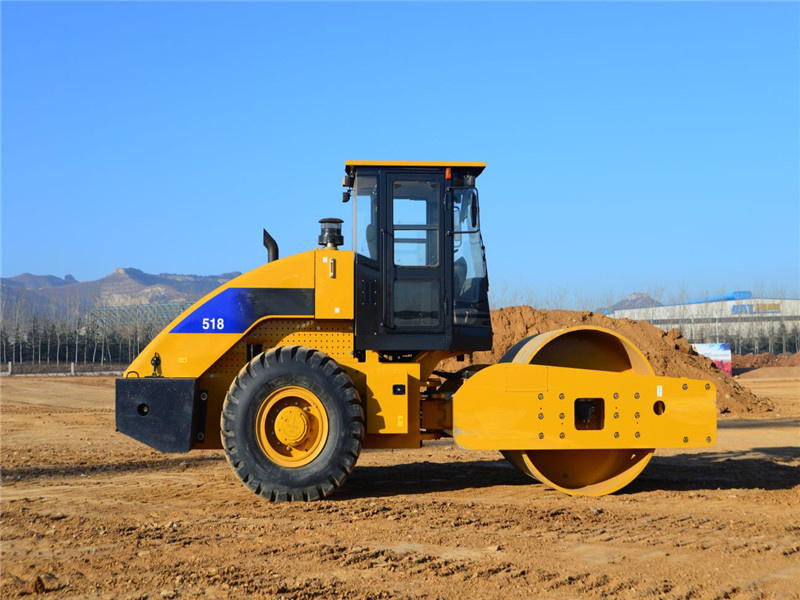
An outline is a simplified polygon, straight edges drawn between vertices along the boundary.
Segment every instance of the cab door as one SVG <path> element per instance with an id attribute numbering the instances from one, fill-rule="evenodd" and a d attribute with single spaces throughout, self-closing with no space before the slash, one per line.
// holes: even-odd
<path id="1" fill-rule="evenodd" d="M 385 195 L 387 199 L 388 232 L 385 257 L 386 288 L 387 294 L 385 309 L 388 334 L 407 333 L 431 334 L 445 332 L 445 270 L 446 260 L 443 235 L 445 221 L 444 204 L 445 182 L 442 173 L 423 172 L 417 173 L 405 171 L 401 173 L 387 173 Z"/>

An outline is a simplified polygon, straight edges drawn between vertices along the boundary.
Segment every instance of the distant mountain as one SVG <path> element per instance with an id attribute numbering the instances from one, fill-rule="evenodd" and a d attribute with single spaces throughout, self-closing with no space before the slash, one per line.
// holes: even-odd
<path id="1" fill-rule="evenodd" d="M 169 274 L 149 274 L 134 268 L 118 268 L 108 275 L 96 281 L 79 282 L 69 274 L 63 278 L 51 275 L 35 275 L 28 273 L 8 278 L 1 278 L 4 319 L 19 310 L 24 314 L 50 314 L 67 310 L 84 309 L 100 306 L 121 306 L 141 304 L 156 304 L 170 302 L 193 302 L 241 273 L 234 272 L 208 276 Z"/>
<path id="2" fill-rule="evenodd" d="M 643 308 L 648 308 L 662 306 L 660 302 L 651 297 L 648 293 L 638 292 L 636 293 L 632 293 L 622 300 L 614 304 L 612 308 L 614 310 L 621 310 Z"/>
<path id="3" fill-rule="evenodd" d="M 637 292 L 629 295 L 623 299 L 610 306 L 606 306 L 596 309 L 595 312 L 602 314 L 609 314 L 616 310 L 657 307 L 663 305 L 647 293 Z"/>
<path id="4" fill-rule="evenodd" d="M 36 275 L 29 273 L 23 273 L 23 274 L 3 280 L 5 284 L 19 286 L 29 290 L 36 290 L 44 288 L 57 287 L 78 283 L 76 279 L 71 275 L 66 275 L 63 279 L 52 275 Z"/>

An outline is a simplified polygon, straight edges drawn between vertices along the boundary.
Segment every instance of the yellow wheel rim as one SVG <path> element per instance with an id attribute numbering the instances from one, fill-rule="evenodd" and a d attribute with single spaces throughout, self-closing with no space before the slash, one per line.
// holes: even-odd
<path id="1" fill-rule="evenodd" d="M 259 408 L 256 419 L 256 435 L 260 448 L 271 461 L 281 466 L 291 468 L 301 467 L 313 461 L 323 449 L 328 436 L 329 426 L 327 412 L 318 397 L 308 390 L 297 386 L 287 386 L 274 391 L 264 400 Z"/>

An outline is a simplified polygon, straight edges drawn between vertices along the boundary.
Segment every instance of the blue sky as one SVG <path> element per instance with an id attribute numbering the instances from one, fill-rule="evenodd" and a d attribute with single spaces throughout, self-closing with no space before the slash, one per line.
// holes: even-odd
<path id="1" fill-rule="evenodd" d="M 72 274 L 80 280 L 98 279 L 117 267 L 136 267 L 146 271 L 209 274 L 254 268 L 266 259 L 259 232 L 267 226 L 286 255 L 314 248 L 321 217 L 337 216 L 351 222 L 351 207 L 339 201 L 345 159 L 484 160 L 489 165 L 478 181 L 491 284 L 497 298 L 589 306 L 642 289 L 669 298 L 742 288 L 800 294 L 800 3 L 324 3 L 2 3 L 2 273 Z"/>

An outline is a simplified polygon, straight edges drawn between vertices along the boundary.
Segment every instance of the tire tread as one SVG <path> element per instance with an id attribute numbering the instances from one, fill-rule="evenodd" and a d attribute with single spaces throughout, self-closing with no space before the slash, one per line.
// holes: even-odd
<path id="1" fill-rule="evenodd" d="M 319 500 L 329 496 L 345 482 L 355 466 L 361 450 L 364 432 L 364 411 L 359 395 L 348 374 L 329 356 L 315 349 L 304 346 L 280 346 L 259 354 L 243 367 L 232 383 L 224 403 L 220 419 L 221 435 L 227 460 L 240 480 L 256 494 L 271 502 Z M 271 481 L 259 478 L 249 457 L 242 454 L 237 436 L 237 421 L 242 418 L 253 390 L 261 387 L 259 382 L 268 378 L 270 369 L 282 366 L 289 367 L 296 365 L 298 371 L 319 371 L 335 389 L 347 416 L 341 423 L 347 430 L 346 440 L 330 464 L 325 465 L 319 482 L 310 486 L 284 488 Z"/>

